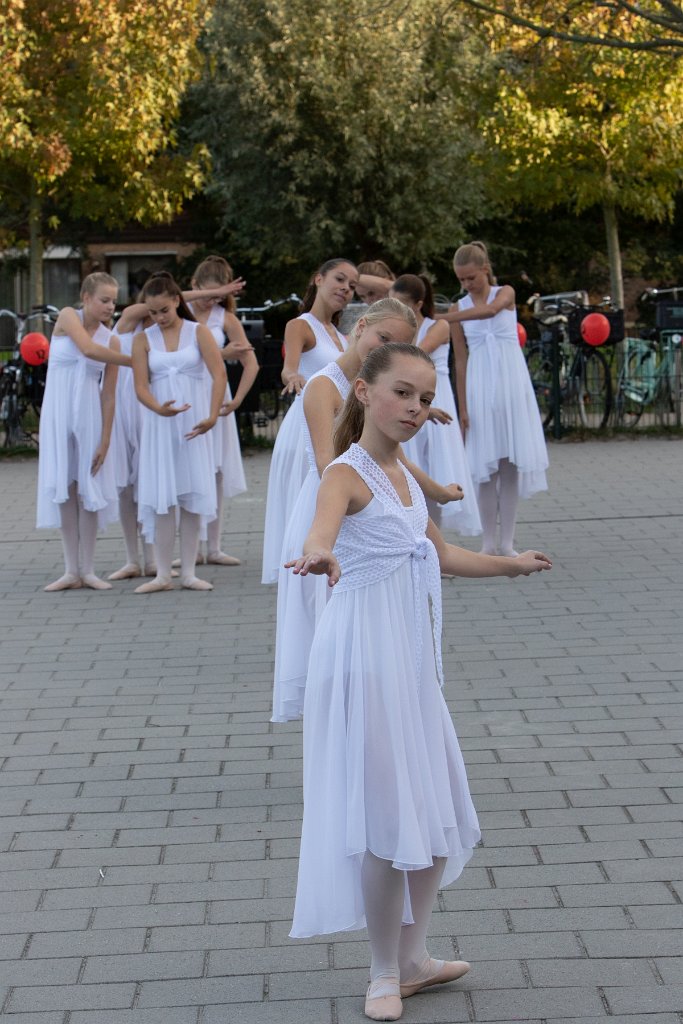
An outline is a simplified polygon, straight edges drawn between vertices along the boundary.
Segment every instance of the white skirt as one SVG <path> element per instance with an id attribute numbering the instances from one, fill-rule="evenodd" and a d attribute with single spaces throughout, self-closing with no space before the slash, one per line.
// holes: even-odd
<path id="1" fill-rule="evenodd" d="M 422 608 L 423 651 L 421 677 L 416 679 L 413 585 L 409 560 L 387 578 L 357 590 L 335 591 L 320 618 L 311 652 L 304 711 L 304 817 L 292 938 L 364 928 L 365 914 L 361 883 L 362 858 L 367 850 L 405 872 L 430 867 L 436 857 L 448 858 L 442 884 L 450 884 L 461 872 L 481 837 L 459 744 L 437 679 L 428 606 Z M 404 923 L 412 922 L 409 898 L 404 909 Z"/>
<path id="2" fill-rule="evenodd" d="M 280 425 L 273 450 L 268 481 L 263 547 L 262 583 L 267 584 L 276 582 L 278 578 L 284 533 L 293 508 L 309 468 L 305 447 L 303 400 L 301 396 L 297 396 Z"/>
<path id="3" fill-rule="evenodd" d="M 317 623 L 333 591 L 329 586 L 327 577 L 310 574 L 302 577 L 280 567 L 278 579 L 277 611 L 272 722 L 293 721 L 302 717 L 309 656 Z M 310 470 L 303 484 L 286 528 L 280 560 L 281 566 L 302 554 L 304 542 L 313 522 L 320 480 L 317 470 Z"/>
<path id="4" fill-rule="evenodd" d="M 236 415 L 232 413 L 228 416 L 219 416 L 216 425 L 210 433 L 213 452 L 215 471 L 223 473 L 223 497 L 230 498 L 246 491 L 247 487 L 243 466 Z M 232 401 L 232 394 L 228 383 L 224 399 L 225 403 Z M 209 375 L 208 385 L 210 395 L 211 387 L 211 379 Z"/>
<path id="5" fill-rule="evenodd" d="M 466 449 L 473 481 L 477 484 L 488 481 L 493 473 L 497 472 L 500 460 L 506 458 L 517 467 L 519 475 L 519 493 L 521 498 L 527 498 L 540 491 L 547 489 L 546 472 L 548 465 L 547 451 L 537 402 L 524 358 L 519 345 L 498 342 L 498 369 L 495 378 L 491 380 L 491 363 L 483 344 L 470 351 L 467 367 L 467 401 L 470 424 L 466 439 Z"/>

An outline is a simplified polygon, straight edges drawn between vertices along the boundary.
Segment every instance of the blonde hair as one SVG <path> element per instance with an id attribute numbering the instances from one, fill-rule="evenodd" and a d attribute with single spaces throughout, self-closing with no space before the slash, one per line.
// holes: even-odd
<path id="1" fill-rule="evenodd" d="M 199 264 L 192 275 L 192 281 L 200 290 L 209 282 L 214 281 L 220 285 L 230 284 L 234 279 L 234 274 L 231 266 L 223 257 L 216 255 L 210 255 Z M 236 301 L 234 295 L 227 295 L 218 303 L 230 312 L 234 312 L 236 308 Z"/>
<path id="2" fill-rule="evenodd" d="M 348 338 L 349 344 L 356 344 L 361 334 L 360 324 L 362 320 L 366 325 L 371 326 L 385 319 L 393 318 L 402 320 L 417 331 L 417 322 L 413 310 L 398 299 L 393 297 L 387 297 L 377 301 L 361 314 L 355 323 Z"/>
<path id="3" fill-rule="evenodd" d="M 494 277 L 486 245 L 480 241 L 475 241 L 461 246 L 455 252 L 453 260 L 453 265 L 454 269 L 471 264 L 480 268 L 487 268 L 487 276 L 490 284 L 496 284 L 496 278 Z"/>
<path id="4" fill-rule="evenodd" d="M 86 295 L 90 296 L 94 295 L 98 287 L 103 285 L 115 287 L 118 291 L 119 283 L 113 276 L 105 272 L 97 271 L 86 276 L 81 285 L 80 296 L 82 298 Z"/>
<path id="5" fill-rule="evenodd" d="M 372 350 L 364 362 L 357 379 L 361 379 L 370 384 L 374 383 L 380 375 L 390 369 L 395 357 L 399 355 L 406 355 L 428 363 L 434 371 L 433 361 L 423 349 L 413 344 L 390 342 Z M 347 398 L 334 434 L 334 448 L 336 458 L 361 438 L 364 425 L 364 407 L 356 396 L 353 386 Z"/>
<path id="6" fill-rule="evenodd" d="M 395 281 L 395 275 L 384 261 L 380 260 L 362 262 L 358 265 L 357 269 L 360 274 L 365 274 L 385 279 L 391 281 Z"/>

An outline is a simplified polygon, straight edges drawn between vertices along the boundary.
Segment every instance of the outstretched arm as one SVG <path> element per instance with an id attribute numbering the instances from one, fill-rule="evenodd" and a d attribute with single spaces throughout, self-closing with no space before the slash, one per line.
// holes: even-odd
<path id="1" fill-rule="evenodd" d="M 102 363 L 130 367 L 132 362 L 130 357 L 111 347 L 106 347 L 94 342 L 84 327 L 75 309 L 66 306 L 60 313 L 54 330 L 55 336 L 66 335 L 72 339 L 82 353 L 86 357 Z"/>
<path id="2" fill-rule="evenodd" d="M 553 564 L 546 555 L 537 551 L 526 551 L 514 557 L 488 555 L 475 552 L 447 543 L 434 523 L 430 519 L 426 535 L 434 543 L 442 572 L 451 575 L 469 578 L 483 578 L 501 576 L 511 578 L 551 569 Z"/>
<path id="3" fill-rule="evenodd" d="M 515 292 L 511 286 L 505 285 L 500 288 L 493 300 L 485 305 L 462 310 L 458 309 L 457 305 L 446 313 L 435 313 L 434 316 L 437 321 L 445 321 L 451 323 L 460 323 L 466 321 L 491 319 L 504 309 L 515 309 Z"/>
<path id="4" fill-rule="evenodd" d="M 460 485 L 454 482 L 448 485 L 440 485 L 425 473 L 420 467 L 408 460 L 399 444 L 399 460 L 405 465 L 420 487 L 426 497 L 439 504 L 444 504 L 454 501 L 462 500 L 464 493 Z"/>

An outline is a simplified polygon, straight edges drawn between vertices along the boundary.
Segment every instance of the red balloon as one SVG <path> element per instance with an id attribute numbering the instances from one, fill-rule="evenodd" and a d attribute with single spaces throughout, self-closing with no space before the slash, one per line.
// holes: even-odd
<path id="1" fill-rule="evenodd" d="M 46 336 L 38 332 L 32 332 L 25 335 L 21 341 L 19 347 L 20 353 L 25 362 L 32 366 L 38 366 L 46 362 L 49 356 L 49 342 Z"/>
<path id="2" fill-rule="evenodd" d="M 517 325 L 517 333 L 520 346 L 523 347 L 525 346 L 527 339 L 527 332 L 525 328 L 522 324 L 518 322 Z"/>
<path id="3" fill-rule="evenodd" d="M 580 327 L 581 336 L 587 344 L 596 347 L 604 343 L 609 337 L 611 329 L 609 320 L 602 313 L 589 313 L 582 321 Z"/>

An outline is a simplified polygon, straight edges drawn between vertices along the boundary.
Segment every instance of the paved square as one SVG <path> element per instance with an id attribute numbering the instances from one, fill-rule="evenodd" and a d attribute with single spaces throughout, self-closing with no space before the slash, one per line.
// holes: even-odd
<path id="1" fill-rule="evenodd" d="M 105 592 L 43 593 L 42 587 L 62 572 L 59 535 L 33 531 L 36 463 L 0 463 L 2 531 L 0 701 L 0 1013 L 23 1024 L 360 1024 L 369 955 L 362 933 L 301 942 L 288 940 L 301 813 L 301 728 L 269 724 L 276 594 L 260 585 L 260 551 L 268 453 L 245 457 L 251 490 L 228 508 L 225 549 L 244 558 L 241 568 L 200 567 L 216 590 L 133 596 L 134 581 Z M 550 1020 L 562 1024 L 603 1017 L 615 1024 L 681 1024 L 683 1005 L 682 681 L 683 677 L 683 441 L 645 439 L 551 445 L 550 493 L 521 504 L 517 545 L 542 547 L 555 560 L 552 574 L 515 581 L 444 581 L 444 645 L 447 694 L 467 763 L 485 840 L 457 885 L 441 893 L 432 928 L 434 955 L 468 957 L 474 968 L 462 984 L 406 1000 L 403 1019 L 411 1024 Z M 125 561 L 119 533 L 113 530 L 98 542 L 96 566 L 104 575 Z"/>

